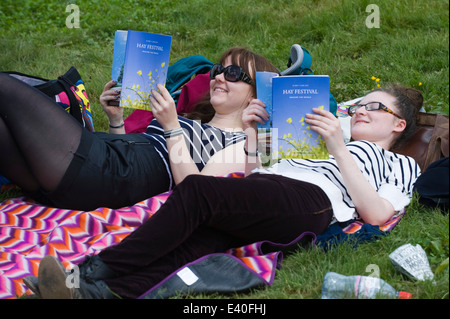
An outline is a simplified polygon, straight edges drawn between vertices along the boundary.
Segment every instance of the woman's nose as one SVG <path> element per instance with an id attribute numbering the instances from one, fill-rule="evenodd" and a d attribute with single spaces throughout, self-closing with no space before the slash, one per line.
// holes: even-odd
<path id="1" fill-rule="evenodd" d="M 224 74 L 223 72 L 215 76 L 215 80 L 217 81 L 224 82 L 225 80 Z"/>
<path id="2" fill-rule="evenodd" d="M 358 108 L 357 109 L 355 113 L 356 114 L 364 115 L 367 114 L 367 111 L 365 107 L 363 106 L 362 106 Z"/>

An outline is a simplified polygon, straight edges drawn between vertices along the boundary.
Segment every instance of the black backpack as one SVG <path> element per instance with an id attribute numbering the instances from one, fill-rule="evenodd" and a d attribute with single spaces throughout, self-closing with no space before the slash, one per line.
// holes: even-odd
<path id="1" fill-rule="evenodd" d="M 421 174 L 415 182 L 414 189 L 419 195 L 419 203 L 429 207 L 438 207 L 444 212 L 448 212 L 449 208 L 449 157 L 445 157 L 432 163 L 426 168 L 425 172 Z"/>

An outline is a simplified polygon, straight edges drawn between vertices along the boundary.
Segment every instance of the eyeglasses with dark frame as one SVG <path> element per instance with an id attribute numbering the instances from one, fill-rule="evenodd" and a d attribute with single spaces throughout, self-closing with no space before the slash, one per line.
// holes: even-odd
<path id="1" fill-rule="evenodd" d="M 351 105 L 348 109 L 348 115 L 353 116 L 360 107 L 364 107 L 367 111 L 372 111 L 381 110 L 391 114 L 395 116 L 400 119 L 404 119 L 399 115 L 397 114 L 389 108 L 382 103 L 380 102 L 368 102 L 370 103 L 362 104 L 355 104 Z"/>
<path id="2" fill-rule="evenodd" d="M 245 73 L 241 67 L 236 65 L 230 65 L 226 67 L 224 67 L 219 63 L 215 63 L 212 67 L 212 68 L 210 72 L 210 78 L 214 80 L 216 76 L 222 73 L 224 73 L 224 79 L 230 82 L 235 82 L 242 81 L 248 84 L 252 85 L 253 83 L 249 76 Z"/>

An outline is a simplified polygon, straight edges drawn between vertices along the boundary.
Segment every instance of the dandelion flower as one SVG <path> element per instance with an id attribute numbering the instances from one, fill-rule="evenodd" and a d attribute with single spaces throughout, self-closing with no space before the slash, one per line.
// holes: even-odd
<path id="1" fill-rule="evenodd" d="M 378 78 L 377 77 L 375 81 L 378 82 L 381 80 Z"/>
<path id="2" fill-rule="evenodd" d="M 422 84 L 422 82 L 419 82 L 419 86 L 423 85 Z"/>
<path id="3" fill-rule="evenodd" d="M 374 76 L 371 77 L 372 80 L 376 80 L 376 77 Z"/>

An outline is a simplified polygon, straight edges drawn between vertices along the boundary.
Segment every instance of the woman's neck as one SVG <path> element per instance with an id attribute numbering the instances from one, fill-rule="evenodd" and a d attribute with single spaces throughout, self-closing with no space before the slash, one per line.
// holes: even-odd
<path id="1" fill-rule="evenodd" d="M 216 112 L 213 118 L 207 124 L 223 130 L 226 131 L 242 131 L 242 115 L 240 111 L 239 114 L 234 113 L 232 114 L 219 114 Z"/>

